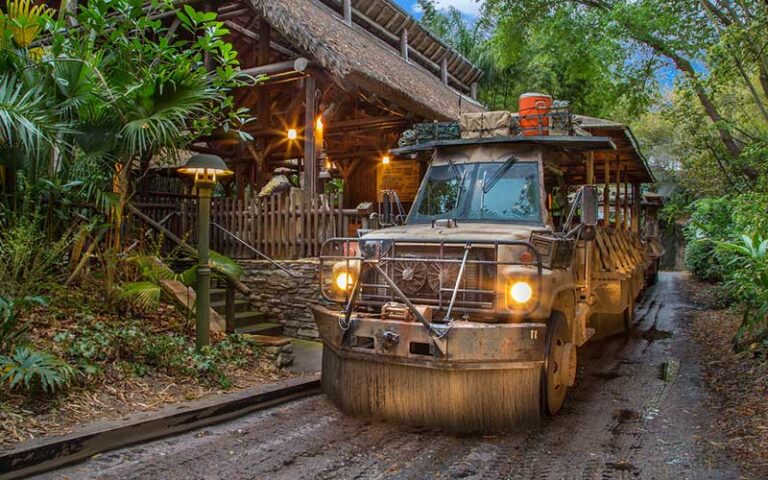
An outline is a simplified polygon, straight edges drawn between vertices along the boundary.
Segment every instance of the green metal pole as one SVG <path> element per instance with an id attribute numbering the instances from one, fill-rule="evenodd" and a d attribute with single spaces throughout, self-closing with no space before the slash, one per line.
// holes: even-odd
<path id="1" fill-rule="evenodd" d="M 198 351 L 210 344 L 209 326 L 210 292 L 210 280 L 211 272 L 209 263 L 210 206 L 213 182 L 197 182 L 199 199 L 198 224 L 198 258 L 196 304 L 196 347 Z"/>

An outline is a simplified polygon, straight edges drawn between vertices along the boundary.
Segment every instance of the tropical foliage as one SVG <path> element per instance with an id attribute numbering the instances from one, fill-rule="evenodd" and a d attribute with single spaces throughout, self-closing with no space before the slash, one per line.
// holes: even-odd
<path id="1" fill-rule="evenodd" d="M 75 375 L 75 369 L 62 360 L 49 353 L 23 346 L 15 349 L 12 355 L 6 356 L 0 356 L 0 381 L 4 382 L 12 389 L 18 389 L 30 391 L 42 391 L 46 393 L 54 393 L 65 388 Z"/>
<path id="2" fill-rule="evenodd" d="M 743 332 L 754 334 L 765 326 L 767 285 L 759 275 L 765 263 L 761 247 L 768 234 L 768 4 L 757 0 L 730 2 L 707 0 L 694 2 L 655 0 L 485 0 L 479 18 L 469 18 L 454 8 L 440 9 L 434 0 L 418 0 L 423 14 L 421 21 L 482 68 L 486 72 L 480 86 L 480 99 L 492 108 L 516 110 L 519 93 L 538 90 L 569 101 L 574 112 L 628 123 L 634 130 L 668 200 L 662 218 L 670 224 L 688 218 L 685 234 L 688 243 L 685 255 L 687 267 L 702 279 L 724 282 L 728 300 L 738 302 L 745 311 Z"/>
<path id="3" fill-rule="evenodd" d="M 143 252 L 125 238 L 131 231 L 125 219 L 137 183 L 151 167 L 175 164 L 180 151 L 193 141 L 220 129 L 250 138 L 239 128 L 250 119 L 247 111 L 233 106 L 232 89 L 258 81 L 240 73 L 237 54 L 225 37 L 229 32 L 215 14 L 161 0 L 94 0 L 56 11 L 31 0 L 4 0 L 0 8 L 0 380 L 6 389 L 31 393 L 55 393 L 93 373 L 93 365 L 82 361 L 86 343 L 52 345 L 33 331 L 27 318 L 36 314 L 26 309 L 43 294 L 62 302 L 62 286 L 88 290 L 91 296 L 94 284 L 103 290 L 88 303 L 103 305 L 105 317 L 124 317 L 133 304 L 156 307 L 161 278 L 180 278 L 192 284 L 196 271 L 193 267 L 180 275 L 170 271 L 156 253 Z M 196 363 L 211 365 L 211 371 L 234 359 L 217 354 L 216 346 L 198 358 L 190 352 L 184 324 L 171 336 L 149 334 L 153 325 L 142 323 L 134 339 L 126 326 L 114 327 L 105 350 L 120 342 L 138 350 L 136 364 L 158 366 L 169 361 L 161 352 L 164 348 L 185 359 L 174 361 L 191 375 Z M 213 254 L 211 269 L 234 278 L 241 272 L 230 259 Z M 88 305 L 80 303 L 76 319 L 90 317 Z M 49 305 L 46 312 L 56 312 L 59 306 Z"/>

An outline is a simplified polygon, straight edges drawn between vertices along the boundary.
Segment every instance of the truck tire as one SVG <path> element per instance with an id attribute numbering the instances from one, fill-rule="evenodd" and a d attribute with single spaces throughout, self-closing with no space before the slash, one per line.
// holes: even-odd
<path id="1" fill-rule="evenodd" d="M 541 377 L 541 395 L 542 411 L 548 415 L 554 415 L 563 407 L 568 387 L 574 385 L 576 369 L 576 347 L 572 342 L 566 319 L 563 313 L 555 311 L 551 315 L 548 321 L 547 333 L 545 350 L 546 354 Z"/>

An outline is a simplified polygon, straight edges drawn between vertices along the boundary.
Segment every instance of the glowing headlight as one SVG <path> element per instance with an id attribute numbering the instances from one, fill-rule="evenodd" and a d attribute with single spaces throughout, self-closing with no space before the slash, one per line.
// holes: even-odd
<path id="1" fill-rule="evenodd" d="M 346 271 L 341 271 L 336 274 L 334 281 L 337 288 L 342 291 L 345 291 L 353 287 L 354 283 L 354 278 L 352 274 Z"/>
<path id="2" fill-rule="evenodd" d="M 528 302 L 532 298 L 533 292 L 532 288 L 528 282 L 522 281 L 518 281 L 513 284 L 510 288 L 509 292 L 510 296 L 516 303 L 523 304 Z"/>

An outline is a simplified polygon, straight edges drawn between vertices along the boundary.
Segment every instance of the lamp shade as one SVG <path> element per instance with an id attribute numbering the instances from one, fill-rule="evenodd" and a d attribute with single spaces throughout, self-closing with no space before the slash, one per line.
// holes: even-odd
<path id="1" fill-rule="evenodd" d="M 209 154 L 196 154 L 189 159 L 184 165 L 177 170 L 180 174 L 196 176 L 200 174 L 207 175 L 212 175 L 220 177 L 232 175 L 234 172 L 229 169 L 221 157 Z"/>

